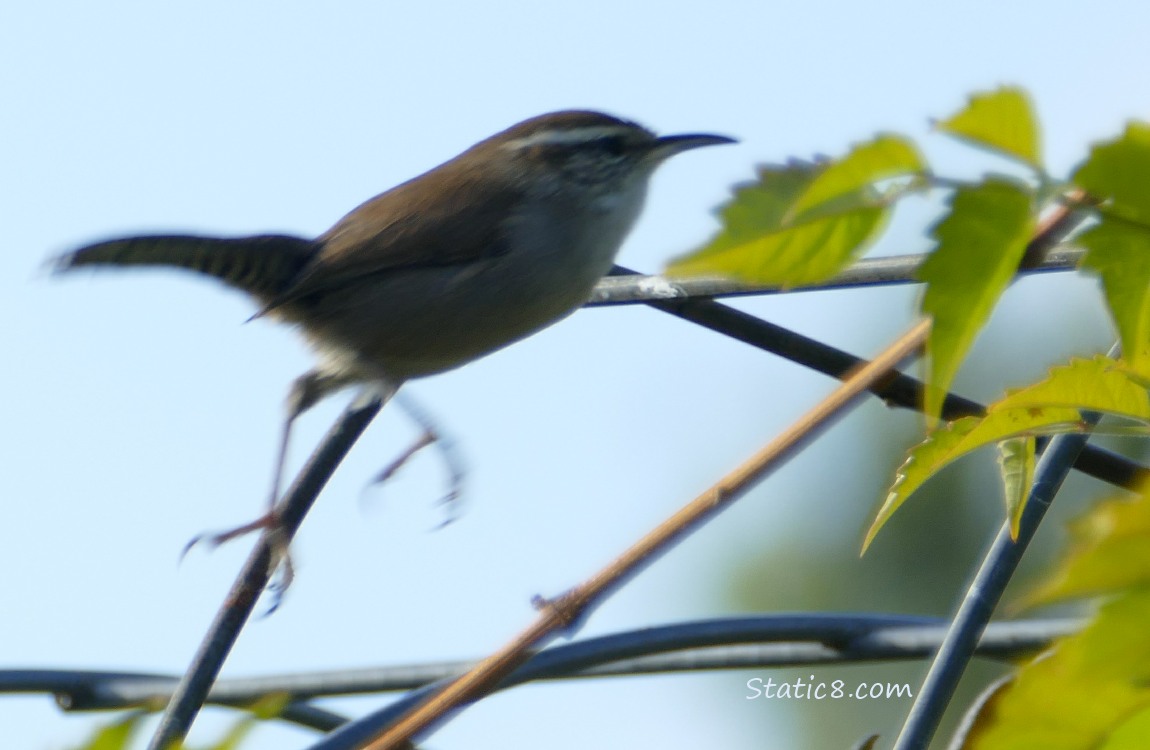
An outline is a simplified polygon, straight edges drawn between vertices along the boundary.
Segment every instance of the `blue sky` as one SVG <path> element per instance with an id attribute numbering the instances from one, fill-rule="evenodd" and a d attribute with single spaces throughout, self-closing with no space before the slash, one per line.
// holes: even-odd
<path id="1" fill-rule="evenodd" d="M 953 113 L 971 91 L 1013 82 L 1031 90 L 1045 128 L 1045 155 L 1055 174 L 1069 170 L 1088 141 L 1116 133 L 1125 119 L 1145 114 L 1145 6 L 1138 3 L 922 3 L 588 2 L 577 3 L 146 3 L 14 2 L 0 9 L 1 203 L 7 240 L 0 258 L 0 302 L 6 355 L 0 416 L 6 521 L 0 526 L 0 566 L 10 613 L 0 628 L 0 665 L 182 671 L 245 553 L 246 542 L 177 562 L 178 551 L 194 533 L 243 523 L 262 509 L 286 386 L 310 361 L 292 332 L 263 321 L 243 325 L 254 308 L 239 295 L 199 279 L 167 273 L 93 274 L 58 281 L 41 270 L 45 258 L 98 238 L 154 230 L 317 235 L 361 201 L 454 155 L 473 142 L 530 115 L 584 106 L 634 118 L 663 133 L 703 131 L 737 135 L 741 144 L 679 156 L 655 177 L 646 213 L 620 255 L 625 264 L 649 271 L 704 240 L 716 225 L 710 211 L 760 162 L 835 152 L 882 129 L 922 138 L 938 170 L 971 175 L 994 165 L 928 132 L 927 119 Z M 373 426 L 330 485 L 294 546 L 300 574 L 280 613 L 250 625 L 224 672 L 241 675 L 471 657 L 488 652 L 530 620 L 529 598 L 571 586 L 754 449 L 832 386 L 793 366 L 643 308 L 583 310 L 551 330 L 466 368 L 409 387 L 457 439 L 471 469 L 463 518 L 436 532 L 443 472 L 428 454 L 383 489 L 366 483 L 416 432 L 401 414 L 386 412 Z M 483 746 L 496 730 L 503 747 L 577 748 L 610 736 L 612 746 L 692 747 L 746 742 L 761 708 L 743 705 L 741 681 L 721 675 L 540 686 L 487 701 L 435 736 L 434 747 Z M 845 446 L 831 439 L 627 587 L 588 622 L 587 634 L 721 612 L 714 587 L 729 547 L 783 536 L 797 509 L 772 506 Z M 858 353 L 875 351 L 910 319 L 912 292 L 784 296 L 742 303 L 745 308 Z M 85 736 L 94 718 L 61 716 L 49 699 L 0 696 L 0 726 L 12 747 L 60 748 Z M 924 205 L 911 205 L 881 247 L 885 252 L 921 252 Z M 1089 283 L 1054 280 L 1013 292 L 1016 328 L 1036 299 L 1088 291 Z M 336 398 L 302 420 L 292 456 L 297 464 L 342 406 Z M 273 726 L 252 740 L 251 748 L 305 746 L 308 734 Z M 217 714 L 201 724 L 201 743 L 223 724 Z"/>

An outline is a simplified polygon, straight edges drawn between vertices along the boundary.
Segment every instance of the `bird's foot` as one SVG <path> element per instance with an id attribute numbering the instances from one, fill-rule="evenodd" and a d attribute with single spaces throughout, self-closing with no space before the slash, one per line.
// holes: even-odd
<path id="1" fill-rule="evenodd" d="M 427 426 L 416 440 L 378 473 L 371 481 L 372 485 L 380 484 L 390 479 L 421 450 L 433 444 L 439 447 L 448 471 L 448 491 L 439 499 L 438 504 L 445 509 L 445 518 L 436 528 L 442 528 L 456 519 L 458 507 L 457 502 L 462 494 L 465 472 L 454 450 L 453 444 L 432 427 Z"/>
<path id="2" fill-rule="evenodd" d="M 263 532 L 263 540 L 268 549 L 268 566 L 267 570 L 269 578 L 267 589 L 272 598 L 270 604 L 263 616 L 269 615 L 279 607 L 286 592 L 294 580 L 295 574 L 287 534 L 284 530 L 278 514 L 272 510 L 249 522 L 222 532 L 198 534 L 187 543 L 180 554 L 181 562 L 194 547 L 205 546 L 210 550 L 241 537 L 257 532 Z"/>

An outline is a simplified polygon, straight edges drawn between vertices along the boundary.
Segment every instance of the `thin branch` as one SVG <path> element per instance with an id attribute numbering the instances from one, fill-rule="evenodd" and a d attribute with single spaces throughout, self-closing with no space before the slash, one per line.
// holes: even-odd
<path id="1" fill-rule="evenodd" d="M 752 284 L 717 276 L 705 276 L 686 278 L 671 278 L 660 275 L 642 275 L 638 274 L 609 276 L 598 283 L 587 305 L 592 307 L 704 298 L 792 293 L 897 284 L 918 283 L 916 273 L 928 254 L 912 254 L 861 260 L 828 281 L 785 289 L 775 286 Z M 1052 250 L 1040 261 L 1024 262 L 1020 274 L 1043 273 L 1074 270 L 1085 251 L 1075 247 L 1059 247 Z"/>
<path id="2" fill-rule="evenodd" d="M 157 707 L 170 698 L 179 680 L 177 676 L 119 672 L 64 670 L 0 670 L 0 693 L 51 693 L 59 707 L 65 711 L 77 711 Z M 304 727 L 327 733 L 348 722 L 346 717 L 302 701 L 290 701 L 276 718 Z M 213 704 L 243 709 L 271 693 L 283 692 L 269 689 L 259 693 L 247 693 L 210 699 Z"/>
<path id="3" fill-rule="evenodd" d="M 1057 208 L 1048 215 L 1044 224 L 1034 239 L 1028 245 L 1020 263 L 1020 270 L 1038 268 L 1053 254 L 1058 244 L 1083 222 L 1097 202 L 1086 195 L 1085 191 L 1075 188 L 1062 198 Z"/>
<path id="4" fill-rule="evenodd" d="M 311 456 L 276 509 L 279 522 L 277 527 L 262 534 L 169 702 L 149 746 L 149 750 L 167 750 L 182 741 L 203 704 L 224 662 L 272 575 L 273 548 L 289 543 L 321 491 L 351 447 L 383 406 L 382 398 L 366 391 L 358 396 L 340 417 Z"/>

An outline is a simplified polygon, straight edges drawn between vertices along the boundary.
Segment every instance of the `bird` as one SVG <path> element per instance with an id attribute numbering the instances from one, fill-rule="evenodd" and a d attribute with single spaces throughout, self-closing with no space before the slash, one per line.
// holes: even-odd
<path id="1" fill-rule="evenodd" d="M 476 143 L 456 157 L 357 206 L 316 239 L 278 234 L 226 237 L 174 234 L 127 236 L 89 244 L 57 257 L 52 266 L 62 274 L 89 267 L 164 266 L 210 276 L 251 296 L 259 307 L 255 313 L 298 327 L 317 356 L 317 366 L 292 381 L 269 501 L 275 508 L 293 421 L 318 401 L 351 384 L 367 384 L 386 396 L 395 393 L 405 382 L 455 369 L 530 335 L 571 314 L 587 300 L 596 282 L 611 270 L 617 251 L 640 214 L 651 174 L 671 156 L 701 147 L 735 142 L 730 137 L 705 133 L 661 136 L 632 121 L 594 110 L 566 110 L 535 116 Z"/>

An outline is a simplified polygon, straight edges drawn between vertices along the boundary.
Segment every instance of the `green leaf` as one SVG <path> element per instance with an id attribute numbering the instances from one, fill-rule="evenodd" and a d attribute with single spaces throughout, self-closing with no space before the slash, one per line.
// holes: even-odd
<path id="1" fill-rule="evenodd" d="M 985 416 L 963 418 L 931 432 L 923 442 L 911 450 L 907 459 L 897 472 L 888 494 L 866 536 L 863 551 L 868 547 L 884 524 L 912 494 L 943 467 L 974 450 L 1006 439 L 1081 430 L 1080 409 L 1106 413 L 1150 424 L 1150 396 L 1134 375 L 1115 360 L 1099 356 L 1092 359 L 1074 359 L 1067 365 L 1052 369 L 1047 378 L 1031 386 L 1012 392 L 988 408 Z M 1023 508 L 1017 507 L 1012 514 L 1020 514 Z"/>
<path id="2" fill-rule="evenodd" d="M 733 200 L 721 209 L 723 228 L 713 240 L 701 249 L 673 261 L 666 273 L 683 276 L 690 275 L 722 274 L 754 283 L 791 287 L 817 283 L 833 276 L 872 242 L 882 225 L 889 210 L 875 190 L 867 187 L 819 205 L 818 212 L 791 218 L 796 201 L 828 166 L 795 161 L 785 166 L 761 167 L 758 183 L 737 187 Z"/>
<path id="3" fill-rule="evenodd" d="M 1059 407 L 1070 407 L 1105 413 L 1143 422 L 1150 421 L 1150 396 L 1136 374 L 1127 369 L 1123 363 L 1101 355 L 1090 358 L 1074 358 L 1066 365 L 1053 368 L 1046 379 L 1010 394 L 991 408 L 996 409 Z"/>
<path id="4" fill-rule="evenodd" d="M 1104 218 L 1101 222 L 1081 235 L 1076 241 L 1088 250 L 1081 263 L 1082 267 L 1093 271 L 1100 276 L 1109 309 L 1120 335 L 1124 358 L 1137 373 L 1150 378 L 1150 229 Z"/>
<path id="5" fill-rule="evenodd" d="M 984 417 L 965 417 L 932 431 L 923 442 L 912 448 L 906 460 L 898 470 L 886 497 L 866 535 L 862 550 L 866 551 L 882 527 L 914 492 L 945 466 L 976 449 L 1010 438 L 1035 434 L 1048 434 L 1060 432 L 1076 432 L 1082 429 L 1080 412 L 1071 408 L 1017 408 L 990 412 Z"/>
<path id="6" fill-rule="evenodd" d="M 1014 276 L 1034 229 L 1032 195 L 1024 188 L 1005 180 L 989 179 L 976 186 L 956 190 L 949 214 L 933 227 L 933 233 L 938 245 L 919 270 L 919 278 L 928 284 L 922 303 L 923 312 L 934 318 L 926 348 L 928 373 L 924 410 L 929 423 L 939 416 L 943 400 L 963 358 L 992 311 L 997 300 Z"/>
<path id="7" fill-rule="evenodd" d="M 1015 679 L 984 705 L 975 727 L 960 746 L 965 750 L 1101 750 L 1129 750 L 1150 746 L 1150 691 L 1138 674 L 1150 656 L 1150 628 L 1145 627 L 1150 614 L 1150 591 L 1141 588 L 1103 606 L 1095 620 L 1081 633 L 1058 640 L 1057 646 L 1022 668 Z"/>
<path id="8" fill-rule="evenodd" d="M 1150 586 L 1150 502 L 1144 489 L 1140 498 L 1133 502 L 1124 497 L 1102 503 L 1070 523 L 1071 548 L 1069 553 L 1057 567 L 1024 601 L 1027 606 L 1050 603 L 1072 598 L 1110 594 L 1132 588 Z"/>
<path id="9" fill-rule="evenodd" d="M 993 725 L 1000 700 L 1015 679 L 1011 674 L 996 680 L 982 690 L 967 709 L 948 745 L 949 750 L 970 750 L 972 740 L 982 735 Z"/>
<path id="10" fill-rule="evenodd" d="M 1110 202 L 1103 209 L 1125 219 L 1150 225 L 1150 123 L 1130 122 L 1120 139 L 1095 145 L 1091 150 L 1089 158 L 1075 173 L 1072 181 L 1096 199 Z"/>
<path id="11" fill-rule="evenodd" d="M 914 144 L 901 136 L 890 134 L 880 134 L 874 140 L 854 145 L 845 157 L 832 163 L 813 179 L 791 208 L 791 212 L 796 216 L 841 197 L 856 194 L 881 180 L 924 173 L 926 166 Z"/>
<path id="12" fill-rule="evenodd" d="M 253 716 L 247 716 L 234 722 L 219 742 L 211 746 L 208 750 L 237 750 L 241 743 L 258 724 L 258 719 Z"/>
<path id="13" fill-rule="evenodd" d="M 939 128 L 959 138 L 1019 160 L 1037 168 L 1041 169 L 1041 162 L 1038 126 L 1029 97 L 1023 89 L 1014 87 L 1002 87 L 994 91 L 971 96 L 967 107 L 948 119 L 937 124 Z"/>
<path id="14" fill-rule="evenodd" d="M 143 722 L 148 716 L 148 712 L 142 711 L 132 711 L 114 723 L 98 728 L 87 742 L 75 750 L 126 750 L 130 747 L 131 741 Z"/>
<path id="15" fill-rule="evenodd" d="M 1150 745 L 1150 707 L 1145 707 L 1130 716 L 1124 718 L 1113 730 L 1107 738 L 1105 745 L 1101 746 L 1098 750 L 1143 750 Z"/>
<path id="16" fill-rule="evenodd" d="M 291 700 L 291 693 L 273 693 L 264 696 L 245 709 L 251 713 L 235 721 L 219 742 L 211 746 L 208 750 L 237 750 L 241 744 L 260 721 L 278 717 Z"/>
<path id="17" fill-rule="evenodd" d="M 1034 477 L 1036 441 L 1033 435 L 1003 440 L 998 445 L 1000 474 L 1003 482 L 1006 509 L 1013 539 L 1018 537 L 1022 513 Z"/>

